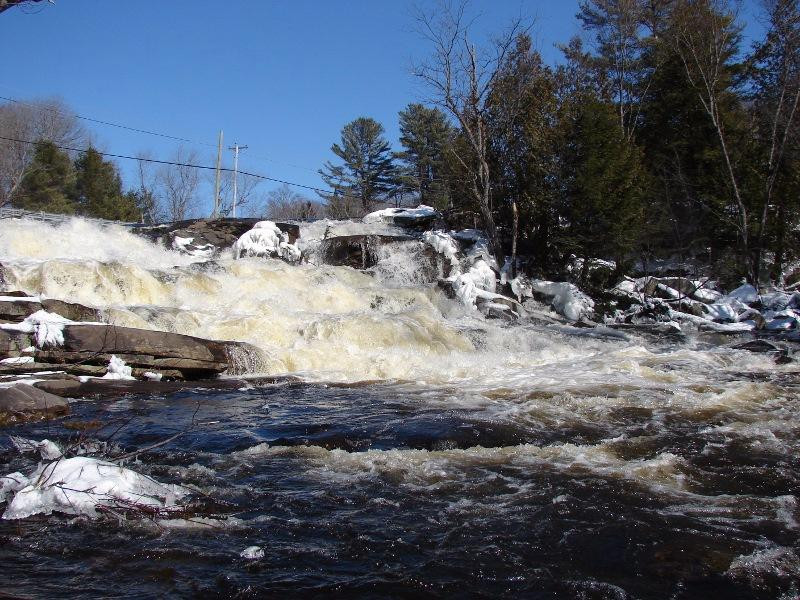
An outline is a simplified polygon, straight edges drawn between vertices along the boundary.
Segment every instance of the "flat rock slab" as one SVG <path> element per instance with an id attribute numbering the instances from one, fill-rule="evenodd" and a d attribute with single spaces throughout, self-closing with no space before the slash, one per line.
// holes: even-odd
<path id="1" fill-rule="evenodd" d="M 102 317 L 100 310 L 79 304 L 53 299 L 36 299 L 28 296 L 22 292 L 0 292 L 0 297 L 7 298 L 0 301 L 0 320 L 15 322 L 20 322 L 30 315 L 40 310 L 54 313 L 73 321 L 100 321 Z"/>
<path id="2" fill-rule="evenodd" d="M 48 381 L 38 382 L 33 385 L 40 390 L 54 393 L 71 398 L 103 398 L 142 394 L 166 394 L 184 390 L 239 390 L 246 387 L 295 382 L 300 380 L 292 376 L 277 376 L 242 379 L 218 379 L 191 381 L 140 381 L 91 379 L 83 383 L 76 381 Z"/>
<path id="3" fill-rule="evenodd" d="M 27 420 L 67 414 L 69 410 L 68 401 L 63 398 L 28 384 L 17 384 L 5 387 L 0 387 L 0 424 L 19 422 Z"/>

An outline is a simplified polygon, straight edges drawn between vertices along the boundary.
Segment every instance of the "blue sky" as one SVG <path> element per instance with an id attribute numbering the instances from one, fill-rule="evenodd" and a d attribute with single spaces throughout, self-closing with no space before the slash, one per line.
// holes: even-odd
<path id="1" fill-rule="evenodd" d="M 391 143 L 397 146 L 397 113 L 410 102 L 424 100 L 425 92 L 409 73 L 412 60 L 427 56 L 429 48 L 414 31 L 413 2 L 402 0 L 298 0 L 281 2 L 270 0 L 56 0 L 55 5 L 43 4 L 34 9 L 13 8 L 0 15 L 0 95 L 23 99 L 58 96 L 81 115 L 203 142 L 193 146 L 205 164 L 214 164 L 217 131 L 224 130 L 226 147 L 236 142 L 250 146 L 240 157 L 240 168 L 272 177 L 318 186 L 322 184 L 316 170 L 333 157 L 328 148 L 337 140 L 342 126 L 358 116 L 370 116 L 383 124 Z M 518 14 L 533 18 L 536 43 L 548 63 L 556 62 L 561 54 L 553 45 L 581 32 L 575 17 L 578 0 L 473 0 L 472 11 L 479 14 L 479 33 L 498 32 Z M 99 149 L 128 155 L 147 150 L 156 158 L 169 158 L 178 142 L 89 123 Z M 132 185 L 133 163 L 119 160 L 127 184 Z M 434 7 L 434 2 L 421 1 L 421 7 Z M 232 163 L 231 153 L 226 151 L 225 162 Z M 274 186 L 263 183 L 263 192 Z"/>

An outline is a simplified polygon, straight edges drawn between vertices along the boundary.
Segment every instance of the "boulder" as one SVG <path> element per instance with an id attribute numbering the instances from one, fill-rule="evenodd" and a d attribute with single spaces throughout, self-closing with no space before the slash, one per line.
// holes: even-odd
<path id="1" fill-rule="evenodd" d="M 477 309 L 488 318 L 494 318 L 509 321 L 515 321 L 526 314 L 526 311 L 520 303 L 508 297 L 497 294 L 479 294 L 475 300 Z"/>
<path id="2" fill-rule="evenodd" d="M 35 418 L 40 418 L 67 414 L 69 410 L 68 402 L 63 398 L 26 384 L 16 384 L 5 387 L 0 387 L 0 424 L 18 422 Z"/>

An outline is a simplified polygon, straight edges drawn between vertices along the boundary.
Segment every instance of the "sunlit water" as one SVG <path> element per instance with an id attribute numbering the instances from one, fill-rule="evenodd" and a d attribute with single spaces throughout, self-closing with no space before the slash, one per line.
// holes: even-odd
<path id="1" fill-rule="evenodd" d="M 263 384 L 257 379 L 233 393 L 198 389 L 162 396 L 132 396 L 75 403 L 69 419 L 8 429 L 16 435 L 67 442 L 87 427 L 91 438 L 111 437 L 119 452 L 144 447 L 186 429 L 185 435 L 142 456 L 132 467 L 161 481 L 190 485 L 197 493 L 188 513 L 169 522 L 140 519 L 88 521 L 56 515 L 0 524 L 0 549 L 6 593 L 35 597 L 264 597 L 404 597 L 408 596 L 578 598 L 795 598 L 800 592 L 800 454 L 800 378 L 795 364 L 776 366 L 769 357 L 730 349 L 731 339 L 618 337 L 566 328 L 503 325 L 483 319 L 443 297 L 414 271 L 414 245 L 387 253 L 373 276 L 348 269 L 252 259 L 202 266 L 117 230 L 101 230 L 77 221 L 56 230 L 42 224 L 0 223 L 0 255 L 10 287 L 101 307 L 111 322 L 254 343 L 264 352 L 261 373 L 300 375 L 301 382 Z M 35 463 L 1 441 L 0 471 L 30 470 Z M 247 561 L 238 554 L 252 544 L 264 548 L 265 558 Z"/>

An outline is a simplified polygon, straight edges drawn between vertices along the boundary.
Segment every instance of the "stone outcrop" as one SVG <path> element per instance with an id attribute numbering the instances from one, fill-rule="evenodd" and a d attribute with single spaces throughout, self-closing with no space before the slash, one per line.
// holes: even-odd
<path id="1" fill-rule="evenodd" d="M 216 256 L 223 250 L 229 248 L 245 233 L 253 228 L 260 219 L 249 218 L 245 219 L 221 218 L 219 219 L 199 219 L 182 221 L 164 225 L 131 227 L 131 231 L 165 247 L 198 256 L 212 258 Z M 279 229 L 288 235 L 290 244 L 294 244 L 300 234 L 298 225 L 289 223 L 276 223 Z"/>
<path id="2" fill-rule="evenodd" d="M 40 300 L 31 298 L 22 292 L 0 292 L 0 297 L 11 298 L 20 298 L 16 300 L 0 300 L 0 321 L 16 323 L 22 321 L 27 317 L 40 310 L 54 313 L 73 321 L 90 321 L 94 322 L 102 320 L 102 311 L 79 304 L 53 299 L 44 299 Z"/>
<path id="3" fill-rule="evenodd" d="M 69 409 L 67 400 L 27 384 L 17 384 L 0 388 L 0 424 L 5 424 L 24 421 L 33 419 L 64 415 L 68 413 Z"/>
<path id="4" fill-rule="evenodd" d="M 260 351 L 252 345 L 238 342 L 221 342 L 172 333 L 106 325 L 64 324 L 62 346 L 30 349 L 34 346 L 32 334 L 4 330 L 0 330 L 0 357 L 33 357 L 33 362 L 0 364 L 0 374 L 33 373 L 40 371 L 60 370 L 77 375 L 103 376 L 113 355 L 132 368 L 132 377 L 144 377 L 148 371 L 170 379 L 189 380 L 213 377 L 222 373 L 249 370 L 253 367 L 247 363 L 260 361 Z"/>
<path id="5" fill-rule="evenodd" d="M 99 377 L 106 374 L 113 355 L 132 368 L 132 377 L 148 377 L 147 372 L 172 380 L 192 380 L 214 377 L 221 373 L 236 374 L 257 371 L 263 354 L 255 347 L 246 343 L 215 341 L 168 332 L 122 327 L 100 323 L 102 311 L 74 303 L 30 297 L 21 292 L 4 292 L 0 304 L 0 323 L 18 324 L 41 309 L 73 321 L 60 326 L 64 343 L 37 348 L 36 334 L 9 328 L 0 330 L 0 375 L 62 371 L 70 374 Z"/>

